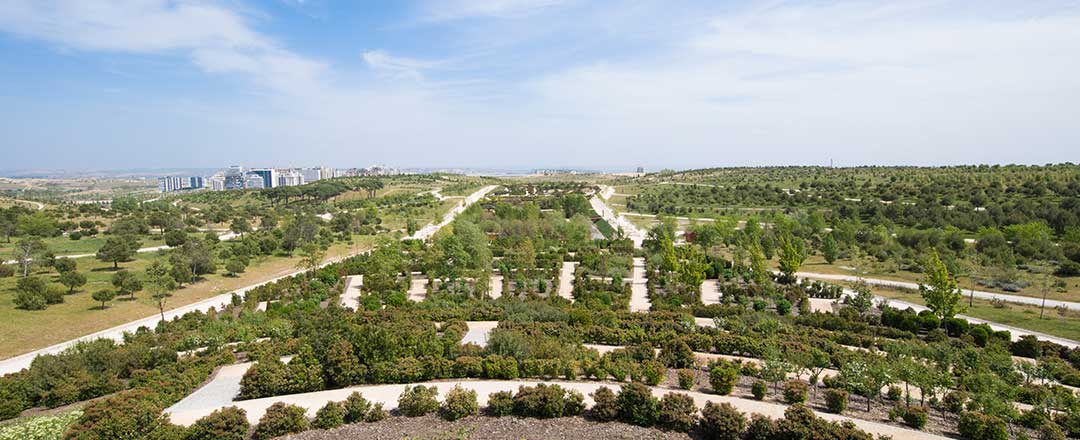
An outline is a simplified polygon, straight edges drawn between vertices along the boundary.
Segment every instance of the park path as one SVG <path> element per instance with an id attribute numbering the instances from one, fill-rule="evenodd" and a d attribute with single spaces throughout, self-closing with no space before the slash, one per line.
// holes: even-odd
<path id="1" fill-rule="evenodd" d="M 122 343 L 124 333 L 132 333 L 141 327 L 154 328 L 161 319 L 159 313 L 155 315 L 140 319 L 27 353 L 0 361 L 0 375 L 16 372 L 28 367 L 38 355 L 49 354 L 57 354 L 81 342 L 99 339 L 110 339 Z M 289 271 L 273 278 L 233 291 L 190 304 L 169 310 L 164 313 L 165 319 L 170 320 L 190 312 L 205 312 L 211 308 L 220 309 L 230 304 L 233 293 L 242 297 L 249 291 L 260 286 L 302 273 L 303 270 L 298 269 Z M 469 205 L 480 200 L 495 188 L 495 186 L 487 186 L 466 197 L 462 204 L 450 211 L 438 228 L 448 224 Z M 364 249 L 326 260 L 320 267 L 326 266 L 367 251 Z M 430 224 L 425 227 L 428 231 L 424 234 L 417 233 L 412 238 L 427 239 L 439 229 L 430 229 Z"/>
<path id="2" fill-rule="evenodd" d="M 637 228 L 634 224 L 621 215 L 616 214 L 599 195 L 595 195 L 588 200 L 594 211 L 598 214 L 614 228 L 621 228 L 624 234 L 633 241 L 635 248 L 641 248 L 645 235 L 642 231 Z M 613 193 L 612 187 L 608 186 L 602 186 L 601 195 L 608 193 L 609 189 Z"/>
<path id="3" fill-rule="evenodd" d="M 362 292 L 363 280 L 363 275 L 346 276 L 344 291 L 340 298 L 340 305 L 345 308 L 348 308 L 355 311 L 359 308 L 360 302 L 360 297 Z"/>
<path id="4" fill-rule="evenodd" d="M 557 292 L 559 296 L 563 297 L 572 302 L 574 301 L 573 290 L 573 286 L 574 276 L 576 268 L 579 263 L 575 262 L 564 261 L 561 267 Z"/>
<path id="5" fill-rule="evenodd" d="M 145 253 L 154 252 L 162 250 L 170 249 L 171 247 L 167 245 L 161 245 L 159 246 L 147 247 L 136 250 L 137 253 Z M 84 254 L 77 254 L 56 256 L 55 258 L 63 258 L 76 259 L 96 256 L 96 253 L 88 253 Z M 239 234 L 232 232 L 228 232 L 219 235 L 218 237 L 219 241 L 228 241 L 239 237 Z M 17 264 L 18 260 L 10 260 L 2 262 L 5 264 Z"/>
<path id="6" fill-rule="evenodd" d="M 648 312 L 651 308 L 651 303 L 648 297 L 647 283 L 645 269 L 645 258 L 636 256 L 633 260 L 631 283 L 631 288 L 630 311 L 635 312 Z"/>
<path id="7" fill-rule="evenodd" d="M 590 395 L 603 386 L 616 391 L 623 383 L 607 382 L 509 380 L 458 380 L 405 384 L 363 385 L 339 389 L 239 401 L 232 401 L 233 390 L 239 390 L 239 370 L 251 364 L 239 364 L 225 374 L 219 374 L 209 383 L 165 411 L 172 423 L 188 426 L 217 409 L 232 406 L 245 410 L 249 423 L 256 424 L 270 406 L 278 402 L 297 405 L 305 409 L 308 417 L 314 417 L 319 408 L 331 401 L 343 401 L 354 392 L 359 392 L 371 403 L 381 403 L 386 410 L 395 410 L 398 405 L 397 399 L 407 386 L 419 385 L 432 386 L 438 390 L 439 399 L 443 400 L 448 391 L 458 386 L 476 392 L 479 405 L 486 406 L 489 394 L 504 391 L 514 392 L 521 386 L 531 386 L 542 383 L 558 385 L 563 388 L 581 392 L 585 397 L 585 405 L 591 407 L 594 403 Z M 741 411 L 781 419 L 788 406 L 783 404 L 659 387 L 650 387 L 652 394 L 658 398 L 670 393 L 680 393 L 690 396 L 699 408 L 709 402 L 730 404 Z M 860 429 L 876 436 L 886 435 L 898 440 L 933 439 L 946 439 L 944 437 L 891 425 L 834 414 L 815 412 L 818 416 L 830 421 L 850 421 Z"/>
<path id="8" fill-rule="evenodd" d="M 718 304 L 721 302 L 722 295 L 720 288 L 719 280 L 711 280 L 707 279 L 701 282 L 701 300 L 704 305 Z"/>
<path id="9" fill-rule="evenodd" d="M 797 272 L 796 275 L 800 277 L 823 280 L 855 282 L 861 280 L 869 284 L 881 286 L 918 290 L 918 283 L 871 278 L 840 274 L 827 274 L 808 272 Z M 1038 306 L 1042 305 L 1042 298 L 998 293 L 967 289 L 962 289 L 965 297 L 972 295 L 976 298 L 987 300 L 1000 300 L 1008 302 Z M 1045 303 L 1046 307 L 1052 308 L 1060 306 L 1072 310 L 1080 310 L 1080 303 L 1076 302 L 1046 299 Z"/>

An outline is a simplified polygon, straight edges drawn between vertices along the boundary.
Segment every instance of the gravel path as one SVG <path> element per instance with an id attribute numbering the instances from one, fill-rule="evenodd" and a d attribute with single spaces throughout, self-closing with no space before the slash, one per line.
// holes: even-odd
<path id="1" fill-rule="evenodd" d="M 346 276 L 345 287 L 340 299 L 340 306 L 356 311 L 359 307 L 362 290 L 363 280 L 363 275 Z"/>
<path id="2" fill-rule="evenodd" d="M 701 287 L 701 300 L 703 304 L 708 305 L 720 303 L 722 296 L 719 287 L 719 280 L 703 280 Z"/>
<path id="3" fill-rule="evenodd" d="M 407 292 L 407 297 L 409 301 L 420 302 L 426 299 L 428 279 L 425 277 L 414 275 L 410 282 L 410 286 Z"/>
<path id="4" fill-rule="evenodd" d="M 647 286 L 647 282 L 645 272 L 645 260 L 641 257 L 634 257 L 633 264 L 631 282 L 631 296 L 629 308 L 633 312 L 648 312 L 651 308 L 651 303 L 648 297 Z"/>
<path id="5" fill-rule="evenodd" d="M 825 280 L 855 282 L 861 279 L 869 284 L 883 286 L 918 290 L 918 283 L 870 278 L 839 274 L 826 274 L 807 272 L 799 272 L 795 275 L 801 277 Z M 973 290 L 963 290 L 964 297 L 974 294 L 975 298 L 987 300 L 1001 300 L 1014 303 L 1026 304 L 1038 306 L 1042 305 L 1041 298 Z M 1073 310 L 1080 310 L 1080 303 L 1075 302 L 1046 299 L 1045 303 L 1046 307 L 1051 308 L 1060 306 Z"/>
<path id="6" fill-rule="evenodd" d="M 488 295 L 493 299 L 497 299 L 502 296 L 504 281 L 503 276 L 499 274 L 492 274 L 490 282 L 490 286 Z"/>
<path id="7" fill-rule="evenodd" d="M 641 247 L 645 237 L 644 233 L 624 217 L 615 213 L 600 197 L 595 196 L 590 199 L 590 204 L 594 210 L 598 214 L 614 228 L 622 228 L 625 235 L 633 241 L 635 248 Z M 604 191 L 609 187 L 605 187 Z"/>
<path id="8" fill-rule="evenodd" d="M 578 262 L 563 262 L 562 265 L 559 277 L 558 290 L 557 289 L 558 295 L 572 302 L 574 301 L 574 297 L 572 293 L 574 275 Z"/>
<path id="9" fill-rule="evenodd" d="M 466 323 L 468 330 L 461 342 L 463 344 L 473 343 L 481 347 L 485 347 L 487 343 L 490 332 L 498 326 L 498 321 L 467 321 Z"/>

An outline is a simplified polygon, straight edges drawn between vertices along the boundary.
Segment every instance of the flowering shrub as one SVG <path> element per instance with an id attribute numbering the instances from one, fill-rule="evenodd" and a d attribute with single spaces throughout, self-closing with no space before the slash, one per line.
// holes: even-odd
<path id="1" fill-rule="evenodd" d="M 59 440 L 72 422 L 79 418 L 82 414 L 81 409 L 53 416 L 43 416 L 30 418 L 0 427 L 0 440 Z"/>

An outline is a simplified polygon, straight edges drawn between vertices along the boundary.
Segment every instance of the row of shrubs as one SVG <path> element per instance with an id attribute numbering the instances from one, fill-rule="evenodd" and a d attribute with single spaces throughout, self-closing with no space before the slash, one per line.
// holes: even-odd
<path id="1" fill-rule="evenodd" d="M 624 384 L 617 393 L 606 387 L 600 387 L 590 395 L 596 404 L 585 414 L 584 396 L 579 392 L 548 384 L 519 387 L 516 393 L 505 391 L 490 393 L 485 413 L 494 417 L 513 416 L 539 418 L 556 418 L 582 415 L 599 422 L 617 421 L 643 427 L 657 427 L 668 431 L 687 432 L 697 428 L 704 438 L 759 440 L 782 438 L 807 438 L 806 434 L 813 433 L 820 438 L 855 439 L 873 439 L 870 435 L 855 428 L 851 421 L 840 424 L 827 422 L 818 418 L 802 404 L 793 405 L 786 410 L 784 419 L 774 420 L 755 415 L 750 419 L 727 403 L 708 403 L 699 410 L 690 396 L 679 393 L 669 393 L 660 398 L 653 396 L 650 388 L 640 383 Z M 331 429 L 352 423 L 380 421 L 388 416 L 381 405 L 368 402 L 361 394 L 355 392 L 342 402 L 330 402 L 318 410 L 313 420 L 307 420 L 304 408 L 279 402 L 269 407 L 253 430 L 252 440 L 263 440 L 313 429 Z M 448 391 L 443 402 L 437 402 L 437 388 L 419 385 L 405 388 L 398 400 L 398 411 L 402 416 L 415 417 L 436 413 L 446 420 L 452 421 L 480 413 L 476 391 L 456 386 Z M 167 430 L 170 436 L 154 436 L 158 440 L 243 440 L 252 429 L 247 422 L 245 412 L 235 407 L 228 407 L 214 412 L 186 428 L 172 426 Z"/>

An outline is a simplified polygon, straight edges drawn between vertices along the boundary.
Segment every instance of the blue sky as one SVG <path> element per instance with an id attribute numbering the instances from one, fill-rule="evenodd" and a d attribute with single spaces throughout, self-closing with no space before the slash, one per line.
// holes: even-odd
<path id="1" fill-rule="evenodd" d="M 1080 138 L 1080 1 L 767 1 L 399 0 L 395 1 L 251 0 L 4 0 L 0 6 L 0 169 L 42 168 L 214 167 L 236 163 L 263 166 L 307 165 L 358 166 L 380 163 L 402 166 L 646 168 L 786 164 L 918 164 L 1076 162 Z"/>

